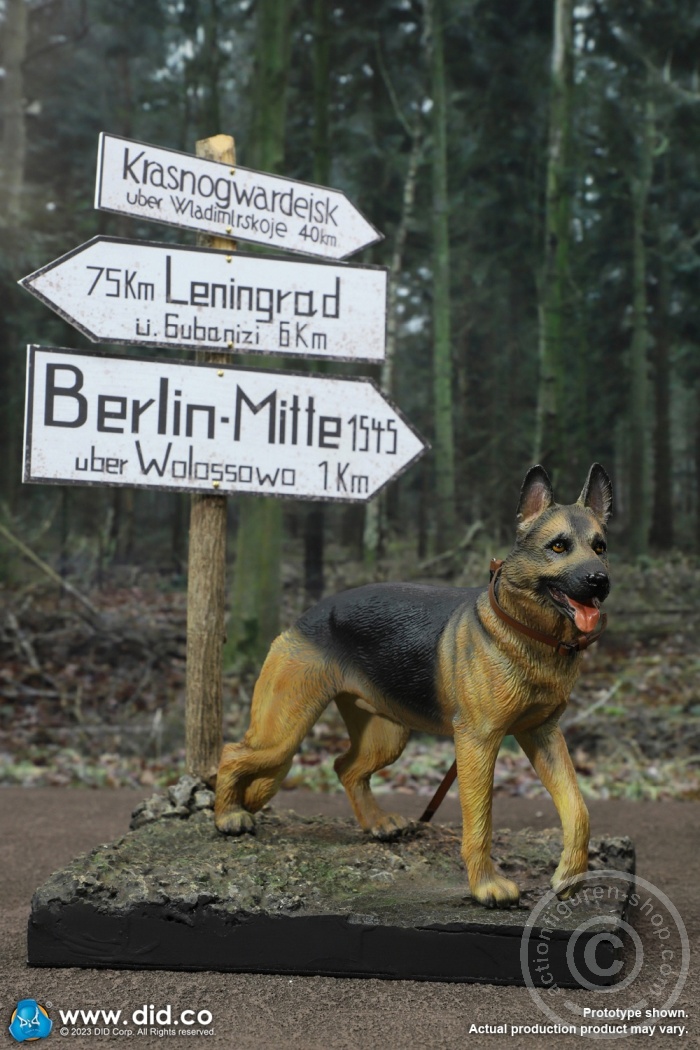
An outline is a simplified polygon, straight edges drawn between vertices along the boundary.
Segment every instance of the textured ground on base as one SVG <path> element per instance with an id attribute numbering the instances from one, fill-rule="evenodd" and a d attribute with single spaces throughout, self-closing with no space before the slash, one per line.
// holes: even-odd
<path id="1" fill-rule="evenodd" d="M 562 848 L 559 829 L 496 831 L 493 842 L 494 857 L 502 870 L 517 881 L 523 894 L 518 908 L 490 910 L 470 898 L 460 855 L 460 829 L 454 825 L 415 825 L 392 842 L 380 842 L 360 830 L 354 820 L 272 810 L 258 815 L 256 834 L 232 838 L 217 834 L 205 795 L 193 782 L 179 784 L 167 809 L 118 840 L 94 849 L 51 876 L 35 893 L 29 927 L 29 962 L 34 965 L 73 965 L 365 975 L 520 983 L 520 940 L 531 909 L 545 894 L 550 899 L 538 920 L 560 943 L 584 920 L 595 920 L 595 930 L 614 930 L 624 910 L 628 883 L 618 893 L 584 898 L 574 910 L 561 907 L 548 888 Z M 632 871 L 635 859 L 629 838 L 608 838 L 591 843 L 591 867 Z M 555 978 L 561 984 L 572 984 L 561 943 Z"/>

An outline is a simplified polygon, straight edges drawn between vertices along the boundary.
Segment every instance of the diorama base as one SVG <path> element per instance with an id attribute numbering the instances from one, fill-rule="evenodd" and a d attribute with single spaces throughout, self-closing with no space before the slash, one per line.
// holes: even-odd
<path id="1" fill-rule="evenodd" d="M 210 808 L 191 804 L 171 807 L 113 843 L 102 845 L 50 877 L 34 896 L 28 930 L 28 961 L 31 966 L 225 971 L 522 984 L 521 939 L 530 911 L 546 892 L 562 846 L 559 831 L 499 831 L 494 834 L 493 856 L 503 872 L 517 881 L 522 891 L 520 907 L 490 911 L 472 901 L 460 855 L 460 829 L 453 825 L 419 825 L 392 842 L 381 842 L 362 832 L 353 820 L 300 816 L 292 811 L 267 811 L 257 816 L 257 834 L 233 838 L 217 833 Z M 528 954 L 532 963 L 541 963 L 545 938 L 547 966 L 529 966 L 533 981 L 571 987 L 612 983 L 621 938 L 612 936 L 625 912 L 628 883 L 622 896 L 586 894 L 572 909 L 550 900 L 530 934 Z M 635 854 L 629 839 L 611 838 L 591 843 L 591 866 L 633 872 Z M 593 950 L 585 951 L 592 938 L 598 938 Z"/>

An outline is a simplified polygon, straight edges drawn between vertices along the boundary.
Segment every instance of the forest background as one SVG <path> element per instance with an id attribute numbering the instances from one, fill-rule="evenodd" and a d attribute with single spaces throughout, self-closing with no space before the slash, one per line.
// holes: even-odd
<path id="1" fill-rule="evenodd" d="M 430 453 L 370 505 L 345 507 L 235 497 L 228 500 L 230 580 L 225 675 L 227 736 L 241 732 L 255 671 L 273 635 L 322 594 L 371 579 L 417 579 L 456 583 L 485 583 L 489 556 L 510 546 L 518 487 L 532 462 L 546 465 L 561 503 L 575 500 L 592 460 L 603 462 L 614 483 L 612 627 L 587 666 L 567 732 L 587 792 L 645 797 L 700 797 L 697 623 L 700 539 L 700 226 L 700 9 L 689 0 L 553 0 L 379 0 L 371 5 L 313 0 L 8 0 L 1 1 L 0 160 L 0 781 L 60 784 L 169 783 L 181 772 L 188 495 L 103 488 L 21 485 L 25 344 L 88 347 L 92 344 L 16 286 L 17 280 L 96 234 L 175 242 L 189 235 L 92 209 L 98 132 L 104 131 L 193 153 L 196 140 L 221 132 L 234 135 L 239 164 L 343 189 L 386 238 L 354 259 L 390 268 L 387 363 L 381 368 L 333 363 L 332 373 L 371 374 L 433 445 Z M 305 746 L 288 783 L 331 787 L 330 757 L 341 748 L 342 728 L 329 716 Z M 420 739 L 386 783 L 410 790 L 430 788 L 447 766 L 447 747 Z M 505 790 L 537 792 L 522 755 L 507 743 L 496 780 Z"/>

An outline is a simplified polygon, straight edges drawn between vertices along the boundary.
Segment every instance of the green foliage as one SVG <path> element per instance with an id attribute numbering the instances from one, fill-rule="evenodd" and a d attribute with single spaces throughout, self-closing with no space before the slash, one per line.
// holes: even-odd
<path id="1" fill-rule="evenodd" d="M 268 62 L 273 96 L 286 81 L 287 101 L 275 147 L 290 177 L 314 179 L 319 123 L 327 118 L 327 180 L 345 191 L 387 237 L 363 259 L 388 266 L 399 222 L 413 129 L 420 128 L 425 144 L 398 290 L 398 338 L 395 398 L 409 418 L 430 438 L 435 432 L 431 370 L 434 284 L 431 166 L 435 145 L 431 123 L 433 99 L 422 1 L 382 0 L 370 5 L 333 2 L 327 12 L 328 81 L 323 109 L 315 108 L 314 50 L 319 0 L 295 0 L 289 48 L 278 48 L 265 0 L 64 0 L 30 7 L 25 84 L 26 154 L 22 225 L 0 230 L 0 440 L 4 457 L 0 497 L 22 521 L 43 514 L 47 493 L 20 485 L 24 346 L 31 341 L 85 348 L 85 340 L 15 285 L 18 278 L 98 233 L 177 241 L 179 232 L 94 211 L 91 196 L 98 131 L 104 130 L 193 152 L 195 139 L 220 131 L 234 134 L 242 164 L 268 155 L 260 71 Z M 664 424 L 653 402 L 645 409 L 654 460 L 664 451 L 675 542 L 700 547 L 700 383 L 697 214 L 700 207 L 700 84 L 697 73 L 700 9 L 690 0 L 608 0 L 575 8 L 572 162 L 565 184 L 572 218 L 562 398 L 567 454 L 558 479 L 558 498 L 574 498 L 592 458 L 604 462 L 622 496 L 614 526 L 622 543 L 630 533 L 628 489 L 632 400 L 633 213 L 630 183 L 639 169 L 647 100 L 655 107 L 652 174 L 644 216 L 649 375 L 668 386 L 668 421 Z M 517 483 L 530 463 L 537 396 L 537 280 L 542 264 L 553 6 L 529 0 L 516 6 L 503 0 L 443 0 L 449 238 L 449 301 L 458 531 L 479 519 L 494 543 L 510 539 Z M 435 534 L 435 463 L 433 457 L 396 483 L 388 500 L 390 530 L 399 535 Z M 110 497 L 82 489 L 71 502 L 74 530 L 92 529 L 96 511 L 102 522 Z M 134 496 L 135 515 L 164 527 L 176 500 L 138 492 Z M 330 508 L 329 529 L 337 529 L 343 511 Z M 667 346 L 668 374 L 655 349 Z M 135 556 L 146 550 L 137 531 Z M 358 372 L 357 366 L 338 365 L 337 372 Z"/>

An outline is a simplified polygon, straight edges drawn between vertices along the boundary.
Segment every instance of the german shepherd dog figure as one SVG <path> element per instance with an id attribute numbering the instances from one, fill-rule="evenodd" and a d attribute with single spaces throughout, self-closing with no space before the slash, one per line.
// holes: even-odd
<path id="1" fill-rule="evenodd" d="M 236 835 L 254 829 L 254 816 L 278 790 L 303 739 L 329 703 L 335 700 L 349 732 L 350 747 L 334 764 L 360 825 L 381 840 L 399 835 L 408 823 L 402 816 L 382 811 L 370 789 L 370 776 L 398 759 L 412 730 L 454 736 L 463 825 L 462 853 L 473 898 L 487 906 L 507 907 L 519 901 L 518 885 L 497 872 L 490 856 L 492 791 L 495 761 L 504 735 L 513 734 L 554 800 L 563 828 L 563 851 L 551 884 L 561 897 L 571 896 L 588 863 L 589 819 L 559 722 L 580 669 L 580 650 L 596 638 L 603 624 L 599 606 L 609 592 L 605 529 L 612 505 L 612 485 L 602 466 L 593 464 L 577 503 L 565 506 L 554 503 L 550 481 L 542 466 L 534 466 L 525 477 L 518 505 L 516 542 L 489 588 L 446 588 L 409 584 L 370 584 L 323 599 L 273 642 L 253 694 L 250 726 L 242 742 L 224 746 L 216 784 L 215 821 L 220 832 Z"/>

